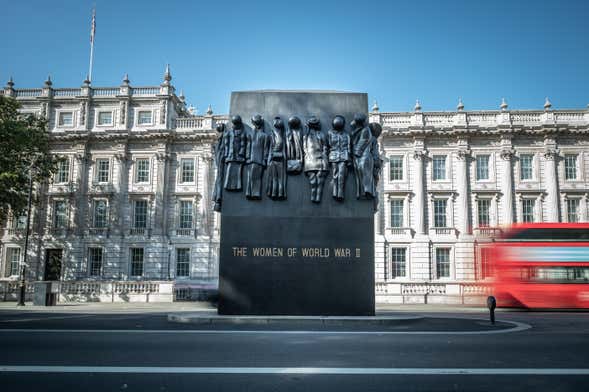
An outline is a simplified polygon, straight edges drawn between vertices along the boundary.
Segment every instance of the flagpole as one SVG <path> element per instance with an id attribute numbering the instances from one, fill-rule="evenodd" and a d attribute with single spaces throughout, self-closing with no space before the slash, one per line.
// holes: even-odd
<path id="1" fill-rule="evenodd" d="M 94 43 L 95 34 L 96 20 L 96 14 L 95 7 L 93 8 L 92 19 L 91 31 L 90 40 L 91 44 L 90 53 L 89 72 L 88 75 L 88 79 L 91 83 L 92 79 L 93 61 Z"/>

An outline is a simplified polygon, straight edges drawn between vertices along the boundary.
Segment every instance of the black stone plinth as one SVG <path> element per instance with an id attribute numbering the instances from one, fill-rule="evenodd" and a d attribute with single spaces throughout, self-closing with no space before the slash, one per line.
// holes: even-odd
<path id="1" fill-rule="evenodd" d="M 224 315 L 338 315 L 345 316 L 374 315 L 374 217 L 373 200 L 356 200 L 354 174 L 350 169 L 346 182 L 345 198 L 343 203 L 332 198 L 331 175 L 327 177 L 323 191 L 322 202 L 318 204 L 310 202 L 310 184 L 305 174 L 287 176 L 287 200 L 273 201 L 264 194 L 261 200 L 247 200 L 243 192 L 224 192 L 221 217 L 221 232 L 218 313 Z M 230 115 L 240 114 L 248 132 L 251 128 L 251 118 L 255 113 L 264 116 L 266 132 L 271 129 L 273 118 L 278 115 L 286 122 L 290 116 L 297 115 L 303 124 L 312 116 L 319 117 L 324 134 L 330 130 L 333 116 L 342 115 L 346 118 L 346 132 L 350 132 L 350 122 L 356 113 L 367 113 L 367 95 L 362 93 L 268 91 L 232 92 Z"/>

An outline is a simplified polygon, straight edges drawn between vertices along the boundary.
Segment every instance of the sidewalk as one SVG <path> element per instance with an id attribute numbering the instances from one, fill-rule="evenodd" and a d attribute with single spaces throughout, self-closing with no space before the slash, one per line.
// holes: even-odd
<path id="1" fill-rule="evenodd" d="M 27 302 L 25 307 L 18 307 L 15 302 L 0 302 L 0 312 L 6 311 L 29 312 L 77 312 L 82 313 L 86 312 L 97 313 L 169 313 L 192 312 L 201 312 L 216 313 L 216 308 L 207 302 L 184 302 L 162 303 L 70 303 L 47 307 L 43 306 L 34 306 L 31 302 Z M 376 304 L 376 313 L 381 314 L 404 312 L 414 313 L 418 312 L 429 313 L 486 313 L 489 311 L 485 307 L 479 306 L 453 305 L 427 304 L 398 305 L 388 304 Z M 505 311 L 509 311 L 506 309 L 497 309 L 498 312 Z"/>

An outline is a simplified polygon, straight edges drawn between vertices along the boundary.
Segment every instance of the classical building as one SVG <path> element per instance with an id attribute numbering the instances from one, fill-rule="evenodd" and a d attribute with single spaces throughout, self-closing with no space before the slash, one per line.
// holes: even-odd
<path id="1" fill-rule="evenodd" d="M 39 89 L 15 89 L 11 79 L 0 94 L 19 100 L 22 113 L 33 113 L 48 118 L 53 153 L 65 157 L 54 178 L 34 190 L 39 199 L 33 208 L 27 272 L 27 280 L 61 280 L 62 299 L 147 300 L 175 288 L 176 299 L 184 299 L 202 288 L 215 287 L 218 273 L 219 218 L 212 210 L 211 198 L 215 172 L 212 156 L 216 122 L 227 122 L 227 116 L 214 115 L 210 107 L 204 115 L 195 115 L 172 85 L 168 68 L 160 86 L 133 87 L 126 76 L 119 87 L 94 87 L 86 80 L 80 88 L 53 88 L 50 79 Z M 547 99 L 543 110 L 510 110 L 504 100 L 497 111 L 466 111 L 460 101 L 455 112 L 422 112 L 419 101 L 412 112 L 394 113 L 380 112 L 375 102 L 369 119 L 384 126 L 380 142 L 385 166 L 380 185 L 380 207 L 375 220 L 376 302 L 467 302 L 486 293 L 485 281 L 489 274 L 487 246 L 505 226 L 515 222 L 565 221 L 588 221 L 589 163 L 589 110 L 553 110 Z M 0 300 L 14 298 L 24 247 L 25 218 L 12 216 L 4 223 L 0 243 Z"/>

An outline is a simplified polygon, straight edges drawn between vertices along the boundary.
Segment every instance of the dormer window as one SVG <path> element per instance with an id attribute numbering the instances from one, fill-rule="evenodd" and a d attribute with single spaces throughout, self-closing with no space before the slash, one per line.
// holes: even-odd
<path id="1" fill-rule="evenodd" d="M 152 125 L 153 121 L 152 120 L 152 111 L 149 111 L 143 110 L 138 112 L 137 123 L 139 125 Z"/>
<path id="2" fill-rule="evenodd" d="M 99 126 L 105 126 L 112 125 L 113 121 L 113 115 L 111 111 L 103 111 L 98 113 L 98 122 L 97 122 Z"/>
<path id="3" fill-rule="evenodd" d="M 58 118 L 58 125 L 61 127 L 72 127 L 73 125 L 73 112 L 60 112 Z"/>

